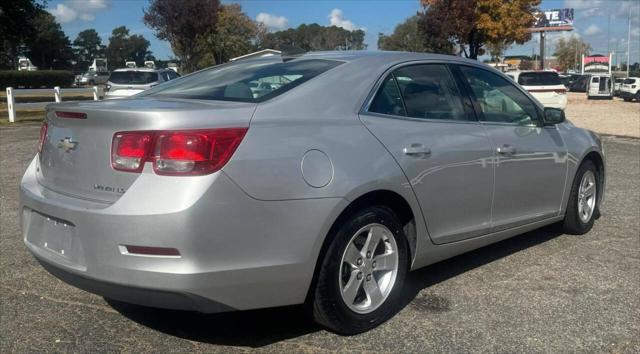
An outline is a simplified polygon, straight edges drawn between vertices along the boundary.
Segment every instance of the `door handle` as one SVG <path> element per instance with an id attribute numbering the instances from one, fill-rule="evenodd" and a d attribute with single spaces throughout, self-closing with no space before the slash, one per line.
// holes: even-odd
<path id="1" fill-rule="evenodd" d="M 431 154 L 431 150 L 421 144 L 411 144 L 411 146 L 403 148 L 403 153 L 406 155 L 414 157 L 425 157 Z"/>
<path id="2" fill-rule="evenodd" d="M 516 153 L 516 149 L 513 146 L 506 144 L 502 146 L 496 148 L 497 153 L 501 155 L 513 155 Z"/>

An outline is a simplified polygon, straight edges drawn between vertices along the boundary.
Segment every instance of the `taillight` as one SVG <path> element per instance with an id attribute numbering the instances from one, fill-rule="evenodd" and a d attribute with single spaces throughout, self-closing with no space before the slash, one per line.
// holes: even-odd
<path id="1" fill-rule="evenodd" d="M 153 138 L 153 133 L 149 132 L 119 132 L 114 135 L 112 143 L 111 163 L 113 168 L 117 170 L 131 172 L 140 172 L 149 154 Z"/>
<path id="2" fill-rule="evenodd" d="M 558 90 L 553 90 L 558 94 L 564 94 L 562 95 L 566 94 L 566 89 L 556 89 Z"/>
<path id="3" fill-rule="evenodd" d="M 152 161 L 154 171 L 160 175 L 205 175 L 218 171 L 227 163 L 246 134 L 247 128 L 225 128 L 223 129 L 197 130 L 163 131 L 122 132 L 114 134 L 112 149 L 112 165 L 115 170 L 134 172 L 141 172 L 145 161 Z"/>
<path id="4" fill-rule="evenodd" d="M 48 127 L 48 123 L 45 121 L 44 121 L 41 126 L 40 132 L 38 145 L 37 150 L 38 153 L 41 153 L 44 143 L 47 133 Z"/>
<path id="5" fill-rule="evenodd" d="M 80 119 L 86 119 L 87 117 L 86 113 L 76 112 L 75 112 L 56 111 L 55 113 L 57 118 L 61 118 Z"/>

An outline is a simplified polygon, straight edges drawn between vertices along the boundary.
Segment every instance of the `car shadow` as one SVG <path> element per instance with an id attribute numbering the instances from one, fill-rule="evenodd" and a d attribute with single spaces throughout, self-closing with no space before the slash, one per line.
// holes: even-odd
<path id="1" fill-rule="evenodd" d="M 212 344 L 258 348 L 281 341 L 301 336 L 322 330 L 308 315 L 307 307 L 303 305 L 215 314 L 205 314 L 193 312 L 168 310 L 152 308 L 105 299 L 119 313 L 140 324 L 170 335 L 190 340 Z M 560 236 L 562 233 L 557 225 L 552 225 L 490 245 L 409 273 L 402 298 L 402 308 L 415 301 L 419 291 L 468 271 Z M 433 298 L 420 306 L 432 311 L 446 311 L 449 303 L 446 299 Z"/>

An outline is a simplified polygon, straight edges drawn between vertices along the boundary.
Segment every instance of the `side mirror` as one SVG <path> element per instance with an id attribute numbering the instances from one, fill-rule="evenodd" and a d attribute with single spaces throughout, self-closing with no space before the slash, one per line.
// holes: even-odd
<path id="1" fill-rule="evenodd" d="M 544 109 L 544 115 L 543 122 L 545 126 L 551 126 L 562 123 L 566 120 L 564 111 L 560 109 L 556 108 L 546 107 Z"/>

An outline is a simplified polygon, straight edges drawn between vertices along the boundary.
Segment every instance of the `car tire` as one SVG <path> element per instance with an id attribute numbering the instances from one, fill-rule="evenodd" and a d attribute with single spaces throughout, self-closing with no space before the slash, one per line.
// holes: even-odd
<path id="1" fill-rule="evenodd" d="M 630 102 L 632 99 L 629 97 L 625 97 L 622 99 L 626 102 Z"/>
<path id="2" fill-rule="evenodd" d="M 577 172 L 572 187 L 563 224 L 563 231 L 568 234 L 581 235 L 590 231 L 593 226 L 595 218 L 599 217 L 600 178 L 595 164 L 591 160 L 587 160 L 582 163 Z"/>
<path id="3" fill-rule="evenodd" d="M 636 101 L 640 103 L 640 91 L 638 91 L 635 95 L 635 97 Z"/>
<path id="4" fill-rule="evenodd" d="M 408 269 L 409 261 L 407 242 L 403 229 L 395 213 L 386 206 L 372 206 L 354 213 L 333 229 L 336 231 L 329 235 L 332 239 L 319 269 L 312 303 L 314 320 L 331 331 L 345 335 L 352 335 L 368 331 L 389 319 L 400 309 L 402 290 Z M 372 249 L 370 240 L 380 239 L 376 246 Z M 376 264 L 384 259 L 384 265 Z"/>

